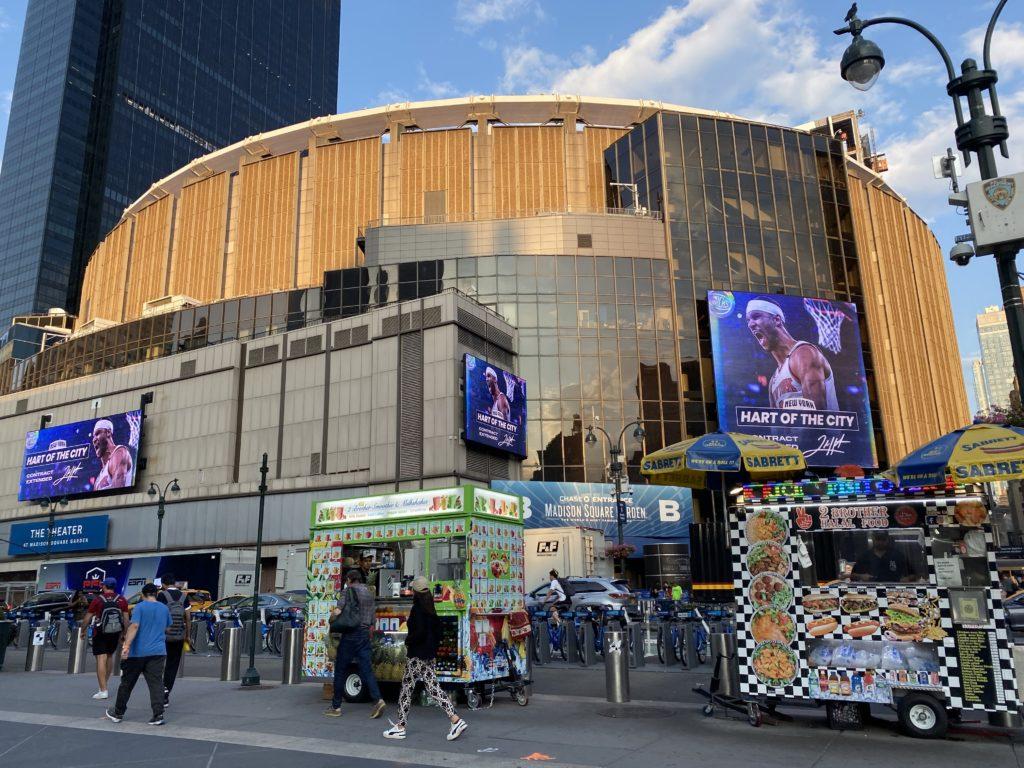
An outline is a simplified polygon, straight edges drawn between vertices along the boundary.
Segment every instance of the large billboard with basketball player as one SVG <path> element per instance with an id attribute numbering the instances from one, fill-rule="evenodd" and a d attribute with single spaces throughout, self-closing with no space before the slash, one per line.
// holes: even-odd
<path id="1" fill-rule="evenodd" d="M 66 496 L 77 496 L 120 489 L 128 490 L 135 485 L 138 453 L 142 427 L 142 410 L 125 412 L 46 428 L 27 433 L 19 489 L 19 502 L 47 498 L 56 499 Z"/>
<path id="2" fill-rule="evenodd" d="M 707 292 L 720 429 L 762 437 L 800 447 L 809 466 L 832 467 L 851 464 L 866 468 L 877 467 L 869 402 L 856 307 L 851 303 L 790 295 L 719 291 Z"/>

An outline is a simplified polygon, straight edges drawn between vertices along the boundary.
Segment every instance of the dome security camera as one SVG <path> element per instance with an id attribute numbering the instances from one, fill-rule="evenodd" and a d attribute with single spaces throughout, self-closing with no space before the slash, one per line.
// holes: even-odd
<path id="1" fill-rule="evenodd" d="M 960 266 L 967 266 L 972 258 L 976 255 L 973 247 L 970 243 L 964 242 L 958 242 L 950 249 L 949 256 L 950 260 Z"/>

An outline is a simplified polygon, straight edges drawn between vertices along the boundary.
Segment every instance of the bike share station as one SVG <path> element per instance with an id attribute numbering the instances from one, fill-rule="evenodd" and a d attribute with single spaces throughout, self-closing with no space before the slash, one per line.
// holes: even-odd
<path id="1" fill-rule="evenodd" d="M 430 581 L 443 629 L 436 665 L 438 679 L 446 686 L 463 690 L 471 710 L 499 691 L 509 692 L 519 705 L 528 704 L 529 669 L 526 648 L 530 626 L 524 608 L 524 581 L 522 503 L 520 497 L 470 486 L 319 502 L 312 509 L 307 580 L 309 598 L 303 650 L 303 672 L 308 678 L 332 680 L 334 659 L 329 654 L 330 611 L 337 603 L 347 571 L 370 558 L 368 585 L 375 591 L 376 625 L 372 640 L 372 665 L 379 683 L 400 683 L 404 672 L 406 625 L 412 603 L 411 580 L 422 575 Z M 346 700 L 359 700 L 366 696 L 354 668 L 343 685 Z"/>
<path id="2" fill-rule="evenodd" d="M 940 737 L 962 710 L 984 710 L 995 725 L 1013 725 L 1020 706 L 1014 668 L 1015 648 L 1009 636 L 1002 603 L 987 498 L 973 485 L 900 489 L 883 477 L 844 480 L 772 482 L 745 485 L 729 524 L 737 615 L 735 656 L 719 659 L 710 691 L 699 691 L 710 698 L 704 714 L 711 715 L 717 706 L 744 712 L 754 726 L 761 724 L 762 708 L 779 717 L 774 708 L 783 702 L 826 706 L 831 728 L 859 728 L 870 704 L 894 707 L 904 731 L 918 737 Z"/>

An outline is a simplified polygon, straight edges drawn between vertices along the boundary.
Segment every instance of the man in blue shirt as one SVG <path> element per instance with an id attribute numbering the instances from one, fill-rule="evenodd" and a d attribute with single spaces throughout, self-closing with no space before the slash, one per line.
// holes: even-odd
<path id="1" fill-rule="evenodd" d="M 142 589 L 142 599 L 132 611 L 131 621 L 122 644 L 122 674 L 114 708 L 106 710 L 106 717 L 117 724 L 123 719 L 131 693 L 140 675 L 144 676 L 149 690 L 153 716 L 149 721 L 149 725 L 164 725 L 164 699 L 163 676 L 166 659 L 166 631 L 172 622 L 167 606 L 156 601 L 159 589 L 155 584 L 147 583 Z"/>

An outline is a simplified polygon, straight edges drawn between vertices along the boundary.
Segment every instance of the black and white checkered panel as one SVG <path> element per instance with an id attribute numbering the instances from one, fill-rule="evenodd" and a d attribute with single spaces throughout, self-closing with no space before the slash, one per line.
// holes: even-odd
<path id="1" fill-rule="evenodd" d="M 730 535 L 735 586 L 737 597 L 737 651 L 741 694 L 759 697 L 792 698 L 806 698 L 810 695 L 802 662 L 807 657 L 806 636 L 800 629 L 802 622 L 802 611 L 795 597 L 789 611 L 797 628 L 796 637 L 789 647 L 795 652 L 798 661 L 796 677 L 788 684 L 780 687 L 770 686 L 759 680 L 752 666 L 753 656 L 756 646 L 750 629 L 755 610 L 749 598 L 749 588 L 752 578 L 745 566 L 749 549 L 744 532 L 745 515 L 733 515 L 730 519 Z M 794 565 L 797 561 L 797 543 L 791 535 L 784 548 Z M 790 586 L 795 586 L 792 569 L 785 579 Z"/>
<path id="2" fill-rule="evenodd" d="M 1013 656 L 1013 641 L 1006 622 L 1006 615 L 999 598 L 1002 594 L 994 550 L 992 525 L 985 525 L 983 529 L 985 534 L 989 571 L 991 581 L 986 592 L 986 606 L 989 618 L 989 631 L 994 637 L 992 656 L 993 664 L 998 666 L 996 699 L 997 707 L 986 711 L 1016 711 L 1020 706 L 1020 696 L 1017 690 Z M 953 631 L 952 608 L 947 598 L 941 598 L 940 603 L 941 626 L 949 633 L 938 650 L 951 708 L 982 708 L 964 701 Z"/>

